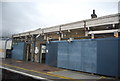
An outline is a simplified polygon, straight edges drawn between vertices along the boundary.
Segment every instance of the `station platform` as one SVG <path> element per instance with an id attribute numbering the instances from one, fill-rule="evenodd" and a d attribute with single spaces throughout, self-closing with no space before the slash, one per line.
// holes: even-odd
<path id="1" fill-rule="evenodd" d="M 81 72 L 68 70 L 55 67 L 50 66 L 43 64 L 32 62 L 25 61 L 10 59 L 2 59 L 2 66 L 1 64 L 0 68 L 15 72 L 16 73 L 17 73 L 27 76 L 37 79 L 48 81 L 91 81 L 89 80 L 94 81 L 102 81 L 102 79 L 105 79 L 109 81 L 109 80 L 114 78 L 108 77 L 97 75 L 92 74 L 88 73 Z"/>

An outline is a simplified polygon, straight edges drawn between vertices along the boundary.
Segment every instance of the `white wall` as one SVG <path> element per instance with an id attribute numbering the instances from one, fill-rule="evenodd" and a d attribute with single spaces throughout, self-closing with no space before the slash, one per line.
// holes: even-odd
<path id="1" fill-rule="evenodd" d="M 7 40 L 0 40 L 0 58 L 5 58 L 5 41 Z"/>
<path id="2" fill-rule="evenodd" d="M 0 39 L 0 58 L 5 58 L 6 54 L 6 50 L 7 49 L 11 49 L 12 44 L 12 40 L 8 40 L 7 43 L 8 44 L 6 44 L 6 40 L 4 40 Z M 6 46 L 6 48 L 5 50 L 5 44 Z"/>

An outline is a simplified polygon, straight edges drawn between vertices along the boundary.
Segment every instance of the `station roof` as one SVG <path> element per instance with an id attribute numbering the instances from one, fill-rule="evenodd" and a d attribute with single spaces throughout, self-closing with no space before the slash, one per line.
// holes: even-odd
<path id="1" fill-rule="evenodd" d="M 62 30 L 60 31 L 69 30 L 81 28 L 84 28 L 85 26 L 88 27 L 93 27 L 98 26 L 111 24 L 115 24 L 120 23 L 120 13 L 116 13 L 118 14 L 113 14 L 109 15 L 96 18 L 88 19 L 74 22 L 65 24 L 58 25 L 50 27 L 42 28 L 41 30 L 41 28 L 31 31 L 21 33 L 15 34 L 14 33 L 13 37 L 17 37 L 30 35 L 41 34 L 45 33 L 56 32 Z"/>

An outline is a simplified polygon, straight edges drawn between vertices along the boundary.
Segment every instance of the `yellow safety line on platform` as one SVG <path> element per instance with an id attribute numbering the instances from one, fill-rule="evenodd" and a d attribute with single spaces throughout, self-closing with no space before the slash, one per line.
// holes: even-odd
<path id="1" fill-rule="evenodd" d="M 101 76 L 100 79 L 107 79 L 107 77 L 103 76 Z"/>
<path id="2" fill-rule="evenodd" d="M 51 73 L 63 71 L 69 71 L 67 70 L 62 70 L 58 71 L 52 71 L 46 73 Z"/>
<path id="3" fill-rule="evenodd" d="M 68 77 L 66 77 L 54 74 L 41 72 L 33 70 L 31 70 L 23 68 L 20 67 L 7 64 L 2 64 L 10 67 L 12 67 L 20 69 L 29 71 L 42 74 L 51 76 L 60 78 L 65 79 L 69 79 L 75 81 L 81 81 L 83 80 L 78 80 Z"/>
<path id="4" fill-rule="evenodd" d="M 21 61 L 15 61 L 18 62 L 23 62 Z"/>

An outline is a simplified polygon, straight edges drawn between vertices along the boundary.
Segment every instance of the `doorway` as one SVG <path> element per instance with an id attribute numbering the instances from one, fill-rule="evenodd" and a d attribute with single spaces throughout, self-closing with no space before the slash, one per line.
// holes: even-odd
<path id="1" fill-rule="evenodd" d="M 27 44 L 26 47 L 26 61 L 31 61 L 31 44 Z"/>
<path id="2" fill-rule="evenodd" d="M 46 58 L 46 44 L 40 44 L 40 63 L 45 64 Z"/>

